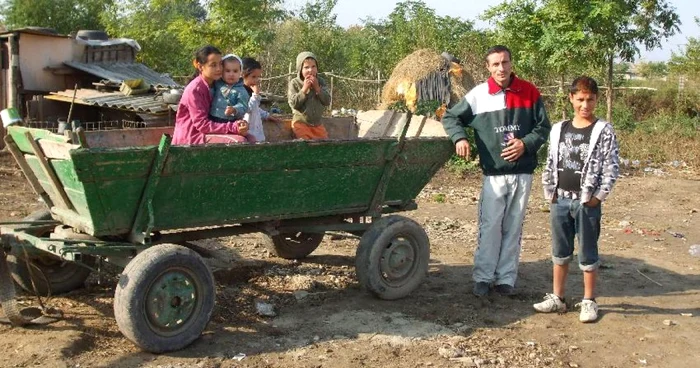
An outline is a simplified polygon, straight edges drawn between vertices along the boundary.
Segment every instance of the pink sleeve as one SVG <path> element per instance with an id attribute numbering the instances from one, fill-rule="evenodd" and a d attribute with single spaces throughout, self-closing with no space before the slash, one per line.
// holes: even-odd
<path id="1" fill-rule="evenodd" d="M 238 123 L 218 123 L 212 122 L 209 118 L 209 113 L 211 101 L 211 98 L 205 84 L 200 84 L 193 89 L 191 97 L 184 101 L 190 113 L 190 119 L 197 131 L 203 134 L 238 134 Z"/>

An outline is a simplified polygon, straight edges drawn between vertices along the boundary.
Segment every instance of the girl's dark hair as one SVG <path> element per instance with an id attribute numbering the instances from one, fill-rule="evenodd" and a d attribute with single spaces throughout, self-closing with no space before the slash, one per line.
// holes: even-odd
<path id="1" fill-rule="evenodd" d="M 205 64 L 211 54 L 217 54 L 221 55 L 221 51 L 217 48 L 211 45 L 207 45 L 202 47 L 195 52 L 195 61 L 201 64 Z M 188 83 L 195 79 L 201 73 L 196 68 L 194 73 L 188 82 Z"/>
<path id="2" fill-rule="evenodd" d="M 243 65 L 242 66 L 242 73 L 244 77 L 245 77 L 249 75 L 255 70 L 262 69 L 261 65 L 256 59 L 248 57 L 244 57 L 246 58 L 242 58 Z"/>
<path id="3" fill-rule="evenodd" d="M 242 58 L 243 65 L 242 66 L 242 74 L 244 78 L 251 74 L 255 70 L 262 69 L 261 65 L 256 59 L 248 57 L 244 57 L 246 58 Z M 246 85 L 243 85 L 251 97 L 253 93 L 252 88 Z"/>

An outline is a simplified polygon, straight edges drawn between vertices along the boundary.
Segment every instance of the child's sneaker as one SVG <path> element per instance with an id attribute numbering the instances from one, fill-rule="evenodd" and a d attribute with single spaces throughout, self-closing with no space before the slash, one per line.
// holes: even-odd
<path id="1" fill-rule="evenodd" d="M 597 320 L 598 314 L 598 307 L 596 302 L 592 300 L 585 299 L 580 302 L 575 306 L 580 306 L 581 312 L 580 310 L 580 315 L 579 320 L 584 323 L 593 322 Z"/>
<path id="2" fill-rule="evenodd" d="M 557 296 L 555 294 L 547 293 L 544 298 L 544 301 L 533 305 L 534 309 L 538 312 L 545 313 L 550 313 L 555 312 L 562 313 L 566 312 L 566 304 Z"/>

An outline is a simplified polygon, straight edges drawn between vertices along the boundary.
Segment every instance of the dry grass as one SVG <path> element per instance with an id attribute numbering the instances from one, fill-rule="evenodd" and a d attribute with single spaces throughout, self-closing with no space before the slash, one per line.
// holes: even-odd
<path id="1" fill-rule="evenodd" d="M 626 159 L 633 160 L 639 160 L 643 162 L 666 163 L 675 161 L 684 162 L 689 166 L 695 168 L 700 168 L 700 136 L 699 132 L 690 135 L 686 132 L 681 132 L 675 129 L 665 130 L 666 131 L 649 132 L 638 130 L 631 132 L 618 132 L 618 139 L 620 146 L 620 155 Z"/>

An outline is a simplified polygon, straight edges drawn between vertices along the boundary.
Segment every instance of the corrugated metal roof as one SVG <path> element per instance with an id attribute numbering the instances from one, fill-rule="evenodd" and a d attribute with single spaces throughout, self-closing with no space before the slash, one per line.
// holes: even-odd
<path id="1" fill-rule="evenodd" d="M 74 61 L 66 61 L 64 64 L 102 78 L 116 84 L 121 84 L 124 80 L 137 79 L 142 79 L 146 83 L 154 87 L 180 87 L 180 85 L 171 78 L 165 75 L 159 74 L 141 63 L 85 63 Z"/>
<path id="2" fill-rule="evenodd" d="M 78 89 L 75 94 L 76 96 L 75 103 L 86 105 L 105 107 L 152 114 L 162 114 L 167 113 L 168 109 L 176 110 L 177 105 L 168 105 L 164 104 L 161 97 L 154 94 L 136 95 L 126 96 L 119 92 L 101 92 L 90 89 Z M 74 90 L 70 89 L 65 91 L 53 92 L 44 98 L 71 103 Z"/>

